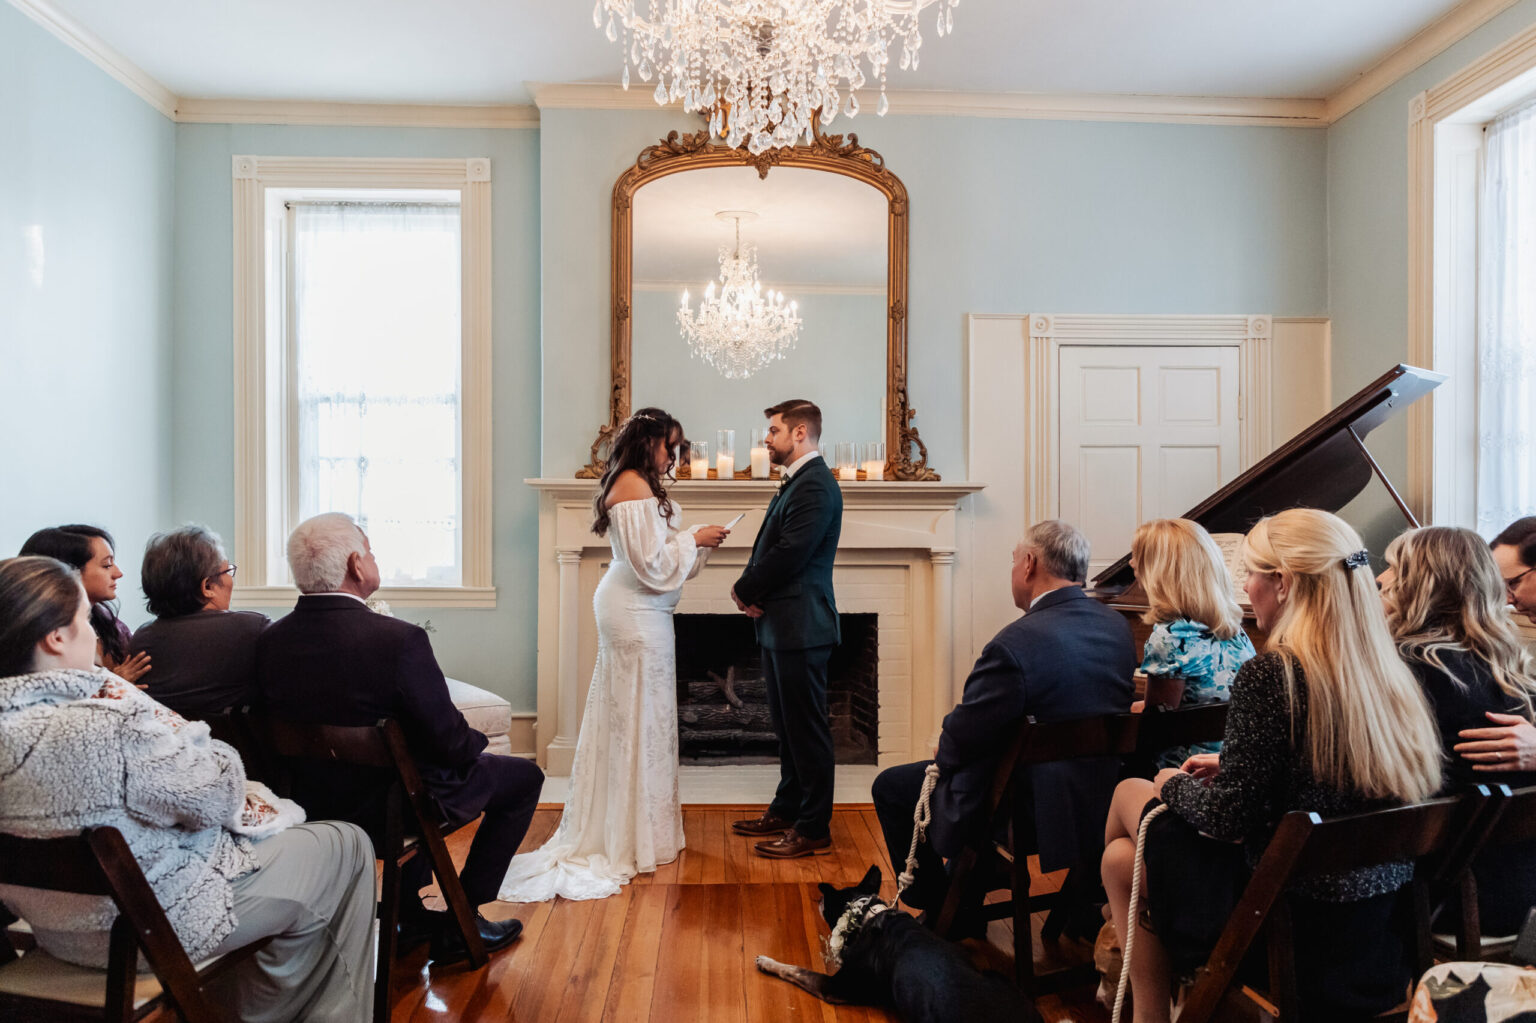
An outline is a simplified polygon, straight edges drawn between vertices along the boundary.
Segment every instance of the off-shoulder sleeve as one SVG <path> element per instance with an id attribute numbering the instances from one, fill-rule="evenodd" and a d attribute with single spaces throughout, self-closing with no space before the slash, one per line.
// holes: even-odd
<path id="1" fill-rule="evenodd" d="M 615 530 L 631 568 L 642 586 L 660 594 L 678 589 L 697 572 L 702 563 L 701 553 L 691 531 L 679 532 L 672 529 L 662 516 L 656 501 L 647 498 L 621 502 L 610 507 L 610 529 Z"/>

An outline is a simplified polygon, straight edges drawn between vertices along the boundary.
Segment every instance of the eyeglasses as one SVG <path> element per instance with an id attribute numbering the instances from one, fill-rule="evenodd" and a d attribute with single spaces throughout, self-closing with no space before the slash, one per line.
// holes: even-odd
<path id="1" fill-rule="evenodd" d="M 1536 565 L 1520 573 L 1512 578 L 1507 578 L 1503 580 L 1506 589 L 1511 595 L 1524 578 L 1536 570 Z"/>
<path id="2" fill-rule="evenodd" d="M 207 578 L 214 579 L 221 575 L 227 574 L 233 579 L 237 572 L 238 566 L 234 564 L 230 564 L 227 568 L 222 569 Z"/>

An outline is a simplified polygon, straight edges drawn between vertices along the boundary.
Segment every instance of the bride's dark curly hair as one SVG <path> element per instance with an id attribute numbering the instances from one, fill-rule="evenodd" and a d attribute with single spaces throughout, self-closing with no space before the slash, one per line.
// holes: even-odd
<path id="1" fill-rule="evenodd" d="M 644 478 L 656 498 L 664 520 L 671 523 L 673 509 L 664 485 L 664 474 L 656 469 L 655 451 L 657 442 L 665 440 L 673 460 L 684 436 L 680 422 L 661 408 L 647 407 L 638 410 L 622 425 L 613 443 L 594 503 L 593 532 L 600 537 L 606 535 L 610 522 L 607 499 L 618 476 L 626 470 L 634 470 Z"/>

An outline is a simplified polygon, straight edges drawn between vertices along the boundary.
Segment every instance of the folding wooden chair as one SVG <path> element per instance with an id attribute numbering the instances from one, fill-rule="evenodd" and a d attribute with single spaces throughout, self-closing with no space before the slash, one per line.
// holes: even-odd
<path id="1" fill-rule="evenodd" d="M 205 994 L 204 988 L 219 975 L 265 946 L 267 938 L 193 966 L 121 833 L 113 827 L 96 827 L 65 837 L 38 840 L 0 834 L 0 883 L 50 891 L 110 897 L 120 912 L 110 931 L 108 965 L 105 971 L 76 966 L 34 948 L 19 957 L 9 941 L 0 940 L 0 1017 L 11 1019 L 88 1019 L 118 1022 L 136 1020 L 167 1004 L 189 1023 L 216 1023 L 227 1018 Z M 137 973 L 141 950 L 153 973 L 141 979 Z"/>
<path id="2" fill-rule="evenodd" d="M 390 973 L 397 953 L 402 866 L 418 854 L 426 853 L 451 916 L 466 943 L 472 968 L 478 969 L 489 960 L 475 920 L 475 907 L 470 907 L 443 839 L 462 825 L 447 825 L 438 817 L 408 751 L 398 723 L 385 718 L 370 726 L 341 726 L 302 724 L 253 713 L 248 715 L 254 733 L 273 764 L 275 791 L 291 795 L 288 773 L 296 761 L 349 764 L 377 770 L 387 790 L 382 847 L 374 850 L 385 866 L 378 914 L 380 929 L 373 1018 L 380 1023 L 390 1019 Z"/>
<path id="3" fill-rule="evenodd" d="M 1485 804 L 1481 799 L 1456 797 L 1326 820 L 1314 813 L 1295 811 L 1284 816 L 1261 858 L 1202 973 L 1189 993 L 1180 1016 L 1181 1023 L 1208 1023 L 1224 1000 L 1235 993 L 1237 970 L 1256 941 L 1267 940 L 1269 987 L 1262 1000 L 1246 988 L 1242 991 L 1281 1021 L 1301 1020 L 1290 904 L 1283 891 L 1292 883 L 1317 874 L 1334 873 L 1406 859 L 1425 860 L 1450 854 L 1465 835 L 1474 833 Z M 1428 871 L 1418 872 L 1411 886 L 1413 930 L 1411 944 L 1417 976 L 1432 964 L 1429 929 Z"/>
<path id="4" fill-rule="evenodd" d="M 1434 935 L 1435 950 L 1442 954 L 1454 953 L 1457 960 L 1473 962 L 1506 957 L 1512 949 L 1518 935 L 1504 935 L 1488 939 L 1483 936 L 1478 901 L 1478 883 L 1472 869 L 1477 855 L 1484 851 L 1518 843 L 1536 841 L 1536 786 L 1513 791 L 1500 784 L 1493 793 L 1482 785 L 1464 798 L 1475 798 L 1478 792 L 1488 803 L 1487 811 L 1479 821 L 1475 834 L 1469 835 L 1455 857 L 1443 867 L 1436 880 L 1443 880 L 1459 892 L 1460 912 L 1451 935 Z"/>
<path id="5" fill-rule="evenodd" d="M 1221 703 L 1171 710 L 1152 710 L 1137 714 L 1110 715 L 1043 724 L 1029 717 L 995 771 L 985 807 L 991 826 L 950 861 L 950 886 L 934 927 L 941 934 L 950 935 L 963 908 L 979 906 L 984 920 L 1012 918 L 1015 981 L 1029 998 L 1088 982 L 1095 976 L 1091 961 L 1037 976 L 1034 969 L 1035 950 L 1030 918 L 1034 912 L 1049 912 L 1041 933 L 1042 941 L 1053 941 L 1061 935 L 1066 908 L 1100 886 L 1096 862 L 1071 868 L 1059 892 L 1031 896 L 1027 854 L 1014 840 L 1016 820 L 1031 808 L 1019 767 L 1087 757 L 1146 755 L 1177 745 L 1222 739 L 1228 705 Z M 1006 876 L 1010 895 L 1006 901 L 984 903 L 993 886 L 988 878 Z M 1007 836 L 1003 842 L 990 838 L 1000 832 Z"/>

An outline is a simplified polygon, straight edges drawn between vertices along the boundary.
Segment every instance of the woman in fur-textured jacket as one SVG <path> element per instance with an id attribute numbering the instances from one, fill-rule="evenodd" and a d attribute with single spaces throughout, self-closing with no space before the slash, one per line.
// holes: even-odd
<path id="1" fill-rule="evenodd" d="M 22 557 L 0 561 L 0 832 L 27 837 L 56 837 L 98 825 L 120 830 L 190 958 L 195 961 L 271 936 L 266 948 L 228 973 L 215 994 L 244 1020 L 353 1020 L 367 1018 L 371 1002 L 371 927 L 374 906 L 372 849 L 364 833 L 351 825 L 321 822 L 288 828 L 257 843 L 239 835 L 271 806 L 259 800 L 248 805 L 243 765 L 234 749 L 210 738 L 206 723 L 187 721 L 117 676 L 93 666 L 95 636 L 89 625 L 89 604 L 76 571 L 50 557 Z M 104 967 L 116 908 L 108 898 L 0 886 L 0 900 L 32 926 L 42 950 L 84 966 Z"/>

